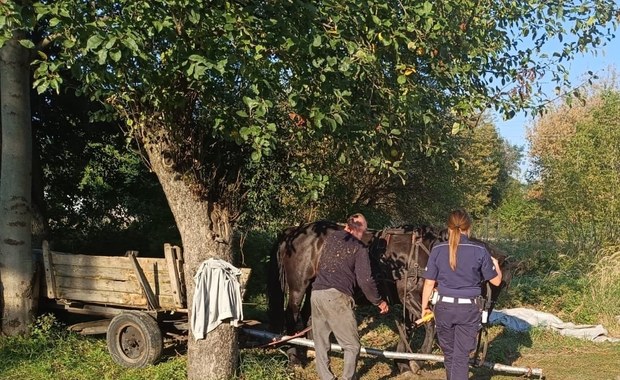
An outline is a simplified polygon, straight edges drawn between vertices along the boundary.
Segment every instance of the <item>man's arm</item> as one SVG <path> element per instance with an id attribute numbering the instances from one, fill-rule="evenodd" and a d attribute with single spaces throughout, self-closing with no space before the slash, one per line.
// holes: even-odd
<path id="1" fill-rule="evenodd" d="M 385 314 L 389 311 L 389 307 L 386 301 L 381 299 L 378 290 L 376 283 L 372 275 L 368 250 L 364 248 L 356 252 L 355 261 L 355 274 L 357 283 L 368 300 L 379 308 L 381 314 Z"/>

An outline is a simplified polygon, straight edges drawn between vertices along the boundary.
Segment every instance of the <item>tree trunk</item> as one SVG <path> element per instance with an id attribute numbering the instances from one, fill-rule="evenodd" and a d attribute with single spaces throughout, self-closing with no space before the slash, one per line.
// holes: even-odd
<path id="1" fill-rule="evenodd" d="M 216 258 L 231 262 L 232 258 L 230 224 L 227 210 L 220 208 L 217 204 L 200 199 L 193 193 L 191 188 L 178 173 L 174 172 L 165 162 L 165 147 L 159 144 L 146 147 L 151 165 L 163 188 L 181 236 L 185 261 L 185 275 L 187 291 L 187 300 L 190 316 L 192 312 L 191 308 L 194 292 L 194 277 L 200 264 L 206 259 Z M 236 371 L 238 359 L 237 331 L 228 324 L 222 324 L 207 335 L 205 340 L 195 341 L 190 330 L 188 342 L 188 379 L 230 379 Z"/>
<path id="2" fill-rule="evenodd" d="M 2 124 L 2 158 L 0 166 L 1 175 L 0 194 L 0 274 L 2 301 L 0 305 L 2 312 L 2 330 L 4 334 L 13 335 L 27 332 L 33 320 L 33 266 L 31 242 L 32 219 L 31 206 L 32 131 L 31 126 L 29 77 L 29 51 L 18 43 L 19 36 L 15 36 L 0 49 L 1 116 Z"/>

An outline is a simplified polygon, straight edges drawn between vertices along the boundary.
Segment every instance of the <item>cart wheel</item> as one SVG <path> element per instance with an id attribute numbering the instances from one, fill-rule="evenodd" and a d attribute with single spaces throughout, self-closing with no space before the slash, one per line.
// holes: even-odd
<path id="1" fill-rule="evenodd" d="M 115 362 L 126 367 L 139 368 L 155 363 L 161 356 L 163 348 L 163 341 L 161 331 L 156 321 L 148 314 L 141 312 L 125 312 L 113 318 L 107 330 L 107 344 L 109 352 Z"/>

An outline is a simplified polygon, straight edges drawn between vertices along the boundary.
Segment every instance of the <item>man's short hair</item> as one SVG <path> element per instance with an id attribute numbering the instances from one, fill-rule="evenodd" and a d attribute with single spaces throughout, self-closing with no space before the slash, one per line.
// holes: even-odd
<path id="1" fill-rule="evenodd" d="M 349 229 L 363 232 L 366 231 L 367 227 L 367 223 L 365 218 L 363 214 L 359 213 L 355 213 L 348 218 L 346 223 L 349 228 Z"/>

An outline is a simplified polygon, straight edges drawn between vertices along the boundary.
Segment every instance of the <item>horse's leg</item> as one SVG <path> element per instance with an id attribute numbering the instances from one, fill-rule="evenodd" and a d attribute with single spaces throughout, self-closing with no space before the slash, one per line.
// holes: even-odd
<path id="1" fill-rule="evenodd" d="M 306 292 L 302 308 L 300 314 L 302 321 L 304 326 L 309 326 L 311 323 L 311 304 L 310 300 L 312 288 L 311 286 L 308 286 Z M 311 339 L 311 335 L 312 331 L 310 330 L 309 334 Z"/>
<path id="2" fill-rule="evenodd" d="M 421 353 L 427 354 L 431 353 L 434 343 L 435 336 L 436 332 L 436 330 L 434 322 L 430 322 L 425 325 L 425 331 L 426 329 L 424 341 L 421 348 Z"/>
<path id="3" fill-rule="evenodd" d="M 396 321 L 399 337 L 400 338 L 397 347 L 397 352 L 415 352 L 409 343 L 414 334 L 413 321 L 421 316 L 421 300 L 416 286 L 416 282 L 413 277 L 408 279 L 400 279 L 396 281 L 396 288 L 399 300 L 403 306 L 404 312 Z M 397 359 L 395 361 L 399 372 L 402 373 L 410 371 L 414 373 L 419 373 L 422 364 L 412 360 Z"/>
<path id="4" fill-rule="evenodd" d="M 311 325 L 311 303 L 310 299 L 311 295 L 311 286 L 308 286 L 303 299 L 301 309 L 299 314 L 299 318 L 298 325 L 301 324 L 300 330 Z M 308 358 L 307 354 L 308 350 L 307 347 L 295 347 L 295 355 L 300 363 L 304 365 L 308 363 Z M 312 339 L 312 329 L 308 333 L 308 339 Z"/>
<path id="5" fill-rule="evenodd" d="M 287 306 L 285 313 L 286 315 L 286 333 L 291 335 L 304 328 L 300 313 L 301 304 L 305 293 L 305 289 L 300 291 L 296 289 L 295 290 L 289 287 L 289 296 Z M 303 353 L 295 346 L 293 346 L 286 351 L 289 359 L 289 363 L 294 365 L 301 364 L 305 359 Z"/>
<path id="6" fill-rule="evenodd" d="M 421 317 L 421 301 L 423 285 L 423 279 L 419 278 L 409 278 L 406 282 L 407 289 L 404 289 L 405 281 L 401 281 L 399 293 L 403 306 L 406 310 L 405 315 L 405 325 L 408 327 L 406 336 L 407 341 L 403 342 L 402 339 L 399 345 L 401 348 L 414 349 L 408 346 L 408 340 L 410 340 L 415 332 L 415 328 L 413 325 L 413 321 Z M 434 322 L 425 323 L 425 335 L 424 340 L 420 348 L 419 352 L 427 354 L 431 352 L 433 347 L 435 332 Z M 399 370 L 402 372 L 409 370 L 415 373 L 419 373 L 423 365 L 423 361 L 410 360 L 398 363 Z M 406 297 L 402 297 L 406 292 Z"/>

